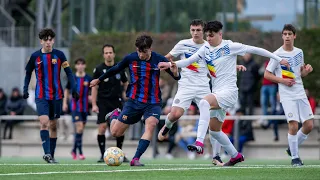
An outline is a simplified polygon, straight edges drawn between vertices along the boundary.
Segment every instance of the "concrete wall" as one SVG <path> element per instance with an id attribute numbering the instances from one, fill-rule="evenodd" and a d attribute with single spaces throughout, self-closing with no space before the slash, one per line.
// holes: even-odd
<path id="1" fill-rule="evenodd" d="M 0 47 L 0 87 L 4 89 L 5 92 L 9 95 L 13 87 L 18 87 L 21 91 L 23 88 L 25 73 L 25 66 L 27 63 L 31 54 L 35 51 L 39 49 L 39 48 L 10 47 Z M 68 59 L 69 59 L 70 55 L 69 50 L 66 48 L 58 48 L 63 51 Z"/>

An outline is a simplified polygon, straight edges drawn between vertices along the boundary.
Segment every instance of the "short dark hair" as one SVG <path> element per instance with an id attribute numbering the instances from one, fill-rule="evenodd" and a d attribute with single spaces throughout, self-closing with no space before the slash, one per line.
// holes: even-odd
<path id="1" fill-rule="evenodd" d="M 147 35 L 143 35 L 139 36 L 136 40 L 135 45 L 138 49 L 141 52 L 145 52 L 146 49 L 150 49 L 153 42 L 153 38 L 152 40 L 151 36 Z"/>
<path id="2" fill-rule="evenodd" d="M 84 58 L 80 57 L 81 58 L 77 58 L 75 61 L 75 64 L 81 63 L 82 64 L 86 64 L 86 62 Z"/>
<path id="3" fill-rule="evenodd" d="M 195 19 L 190 22 L 190 26 L 197 26 L 201 25 L 203 28 L 205 25 L 205 24 L 203 20 L 199 19 Z"/>
<path id="4" fill-rule="evenodd" d="M 115 49 L 113 45 L 109 44 L 104 44 L 102 48 L 102 53 L 104 53 L 104 48 L 107 47 L 111 47 L 113 51 L 113 53 L 115 53 Z"/>
<path id="5" fill-rule="evenodd" d="M 219 21 L 210 21 L 205 25 L 204 30 L 204 32 L 216 32 L 216 33 L 220 31 L 223 27 L 222 23 Z"/>
<path id="6" fill-rule="evenodd" d="M 294 26 L 291 24 L 285 24 L 283 28 L 282 33 L 286 30 L 288 31 L 292 31 L 294 35 L 296 34 L 296 30 Z"/>
<path id="7" fill-rule="evenodd" d="M 46 28 L 42 29 L 39 33 L 39 39 L 43 40 L 47 40 L 50 36 L 52 39 L 55 37 L 55 33 L 52 29 L 48 28 Z"/>

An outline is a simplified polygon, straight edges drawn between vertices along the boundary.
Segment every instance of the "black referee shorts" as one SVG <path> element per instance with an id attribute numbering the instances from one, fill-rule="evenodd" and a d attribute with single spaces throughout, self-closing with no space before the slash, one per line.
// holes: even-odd
<path id="1" fill-rule="evenodd" d="M 105 99 L 98 99 L 97 105 L 99 109 L 98 117 L 97 122 L 97 124 L 105 123 L 106 122 L 105 118 L 106 114 L 112 111 L 117 108 L 120 108 L 122 111 L 123 106 L 121 101 L 117 99 L 113 100 Z"/>

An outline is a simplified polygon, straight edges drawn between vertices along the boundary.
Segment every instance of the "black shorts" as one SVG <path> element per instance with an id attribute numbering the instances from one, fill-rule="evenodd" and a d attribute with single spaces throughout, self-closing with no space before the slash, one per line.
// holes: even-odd
<path id="1" fill-rule="evenodd" d="M 105 123 L 106 122 L 105 118 L 106 114 L 112 111 L 117 108 L 123 109 L 122 108 L 123 106 L 121 101 L 119 100 L 113 100 L 103 99 L 99 99 L 97 103 L 97 105 L 99 109 L 98 118 L 97 120 L 97 124 Z"/>

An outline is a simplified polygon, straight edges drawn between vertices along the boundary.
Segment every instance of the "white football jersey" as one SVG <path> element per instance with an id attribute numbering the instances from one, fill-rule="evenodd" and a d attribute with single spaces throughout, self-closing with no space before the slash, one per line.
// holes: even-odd
<path id="1" fill-rule="evenodd" d="M 213 86 L 212 90 L 213 92 L 218 91 L 222 91 L 227 89 L 230 90 L 238 90 L 237 85 L 237 72 L 236 67 L 237 59 L 237 55 L 243 55 L 247 52 L 248 46 L 240 43 L 234 43 L 230 40 L 223 40 L 217 47 L 210 46 L 210 44 L 206 42 L 197 53 L 199 57 L 204 60 L 207 64 L 208 69 L 212 79 Z"/>
<path id="2" fill-rule="evenodd" d="M 209 87 L 209 80 L 210 80 L 207 75 L 208 73 L 206 65 L 206 62 L 201 59 L 196 62 L 194 62 L 188 66 L 183 68 L 181 68 L 181 78 L 178 83 L 179 83 L 179 86 L 197 87 L 202 86 Z M 170 54 L 175 57 L 178 57 L 182 60 L 188 58 L 198 51 L 200 47 L 202 47 L 204 43 L 202 44 L 197 44 L 193 41 L 192 37 L 191 39 L 187 39 L 179 41 L 169 53 Z"/>
<path id="3" fill-rule="evenodd" d="M 293 50 L 289 52 L 284 50 L 282 46 L 273 53 L 277 55 L 284 59 L 288 60 L 288 61 L 290 65 L 290 70 L 285 67 L 280 65 L 278 61 L 271 59 L 266 69 L 268 71 L 275 74 L 277 77 L 294 79 L 296 83 L 293 86 L 289 87 L 285 85 L 280 83 L 278 84 L 279 88 L 280 101 L 282 102 L 286 100 L 292 100 L 308 98 L 306 96 L 301 76 L 301 68 L 304 64 L 304 60 L 303 51 L 295 46 Z"/>

